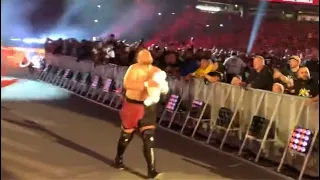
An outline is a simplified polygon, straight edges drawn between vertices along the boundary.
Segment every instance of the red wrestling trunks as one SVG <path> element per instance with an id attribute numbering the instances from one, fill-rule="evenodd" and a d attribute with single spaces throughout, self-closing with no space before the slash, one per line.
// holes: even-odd
<path id="1" fill-rule="evenodd" d="M 138 127 L 138 124 L 139 120 L 143 118 L 144 114 L 144 106 L 143 102 L 133 100 L 126 98 L 125 99 L 123 103 L 122 108 L 120 112 L 120 117 L 122 121 L 122 125 L 124 129 L 134 129 Z"/>
<path id="2" fill-rule="evenodd" d="M 139 128 L 152 125 L 156 125 L 156 105 L 154 105 L 147 107 L 144 105 L 142 101 L 138 101 L 127 98 L 126 97 L 123 103 L 122 108 L 120 112 L 120 116 L 122 123 L 122 127 L 125 129 L 132 129 Z"/>

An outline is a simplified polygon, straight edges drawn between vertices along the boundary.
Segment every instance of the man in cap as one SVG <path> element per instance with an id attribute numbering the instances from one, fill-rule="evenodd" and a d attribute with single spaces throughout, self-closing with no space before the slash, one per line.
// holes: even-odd
<path id="1" fill-rule="evenodd" d="M 277 69 L 274 69 L 273 77 L 274 77 L 276 83 L 280 83 L 281 84 L 285 87 L 285 91 L 288 93 L 292 94 L 293 92 L 293 80 L 294 82 L 297 78 L 297 73 L 300 67 L 301 61 L 300 57 L 298 56 L 292 56 L 289 58 L 288 65 L 289 63 L 289 68 L 285 68 L 281 70 Z"/>

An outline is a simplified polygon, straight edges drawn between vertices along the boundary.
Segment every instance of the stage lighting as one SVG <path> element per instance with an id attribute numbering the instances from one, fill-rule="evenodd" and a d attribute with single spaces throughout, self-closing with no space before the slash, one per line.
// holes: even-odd
<path id="1" fill-rule="evenodd" d="M 289 145 L 289 149 L 290 149 L 297 152 L 305 154 L 307 153 L 310 147 L 313 136 L 313 132 L 311 130 L 304 128 L 300 127 L 296 127 L 291 135 L 291 137 Z"/>
<path id="2" fill-rule="evenodd" d="M 192 108 L 198 108 L 202 109 L 203 105 L 204 107 L 204 102 L 198 100 L 194 100 L 192 104 Z"/>
<path id="3" fill-rule="evenodd" d="M 180 96 L 173 94 L 170 96 L 170 98 L 166 106 L 166 109 L 173 111 L 176 110 L 178 104 L 180 100 Z"/>
<path id="4" fill-rule="evenodd" d="M 97 88 L 99 86 L 100 78 L 99 76 L 95 76 L 93 79 L 93 81 L 91 87 L 93 88 Z"/>
<path id="5" fill-rule="evenodd" d="M 111 79 L 107 79 L 105 82 L 103 87 L 103 91 L 108 92 L 110 92 L 112 89 L 113 80 Z"/>

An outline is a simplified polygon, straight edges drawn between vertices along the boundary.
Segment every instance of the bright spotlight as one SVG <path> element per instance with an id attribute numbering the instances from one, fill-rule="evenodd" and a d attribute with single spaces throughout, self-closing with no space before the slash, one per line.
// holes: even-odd
<path id="1" fill-rule="evenodd" d="M 235 3 L 235 7 L 238 8 L 238 5 L 236 4 Z"/>
<path id="2" fill-rule="evenodd" d="M 206 25 L 206 27 L 209 27 L 211 25 Z"/>
<path id="3" fill-rule="evenodd" d="M 22 39 L 23 42 L 29 44 L 35 43 L 40 44 L 44 44 L 46 40 L 46 39 L 31 38 L 26 38 Z"/>
<path id="4" fill-rule="evenodd" d="M 94 20 L 95 23 L 99 22 L 97 21 L 99 20 Z"/>
<path id="5" fill-rule="evenodd" d="M 161 14 L 163 13 L 158 13 L 159 16 L 163 15 Z"/>
<path id="6" fill-rule="evenodd" d="M 223 27 L 223 24 L 221 24 L 218 26 Z"/>
<path id="7" fill-rule="evenodd" d="M 101 8 L 101 5 L 97 5 L 98 8 Z"/>
<path id="8" fill-rule="evenodd" d="M 172 13 L 172 15 L 175 15 L 175 13 Z"/>
<path id="9" fill-rule="evenodd" d="M 21 41 L 21 39 L 17 38 L 12 38 L 9 40 L 14 41 Z"/>

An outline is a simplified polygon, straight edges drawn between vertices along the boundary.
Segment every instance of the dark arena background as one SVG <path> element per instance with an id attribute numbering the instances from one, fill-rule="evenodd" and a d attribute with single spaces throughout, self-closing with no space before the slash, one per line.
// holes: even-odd
<path id="1" fill-rule="evenodd" d="M 146 179 L 146 165 L 143 158 L 141 136 L 137 133 L 125 154 L 125 169 L 121 171 L 113 167 L 117 142 L 121 129 L 120 112 L 126 91 L 123 85 L 123 79 L 129 66 L 136 63 L 136 55 L 143 49 L 147 49 L 153 57 L 153 65 L 166 72 L 170 90 L 168 94 L 162 95 L 157 106 L 158 121 L 156 135 L 156 151 L 157 169 L 163 173 L 163 179 L 319 179 L 319 0 L 31 0 L 1 0 L 1 177 L 6 180 L 65 180 Z"/>

